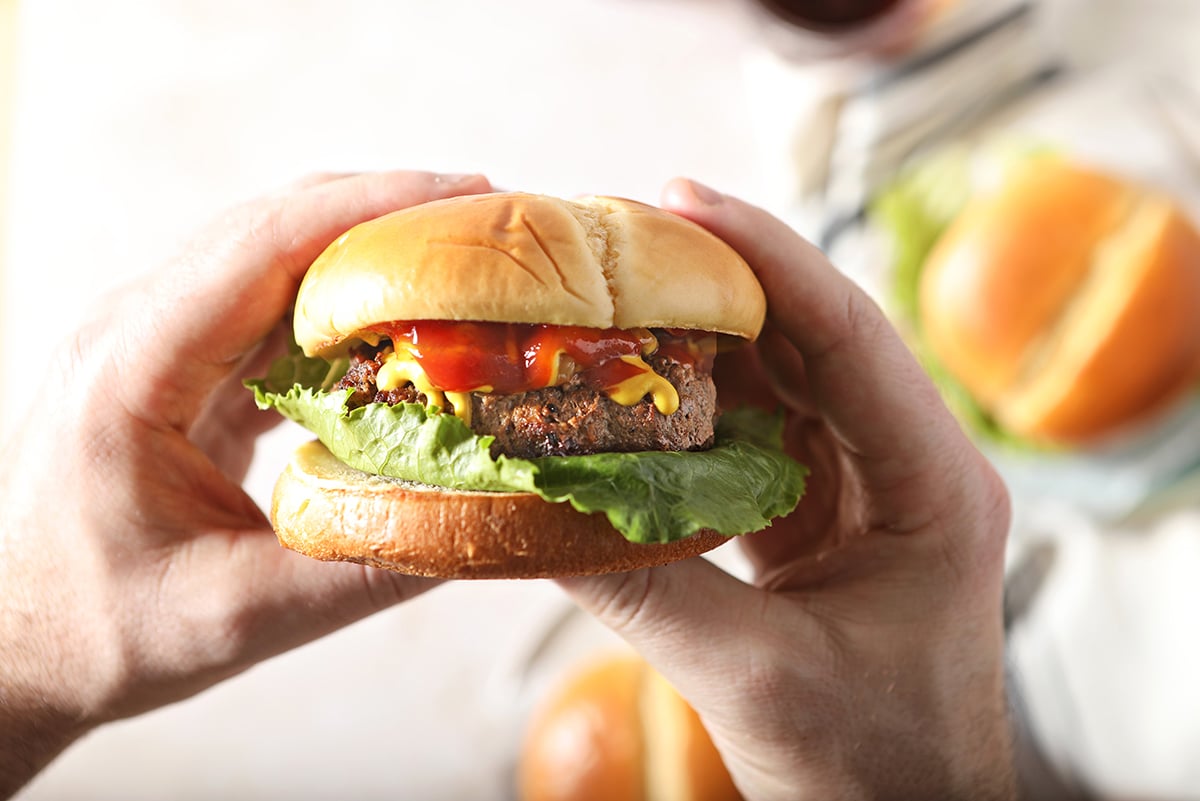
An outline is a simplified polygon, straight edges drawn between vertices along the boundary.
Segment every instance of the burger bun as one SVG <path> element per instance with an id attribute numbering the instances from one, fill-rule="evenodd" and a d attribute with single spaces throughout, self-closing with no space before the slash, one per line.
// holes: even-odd
<path id="1" fill-rule="evenodd" d="M 612 328 L 662 327 L 712 332 L 753 340 L 759 334 L 765 315 L 765 296 L 749 265 L 728 245 L 694 222 L 651 206 L 620 198 L 594 197 L 571 201 L 525 193 L 498 193 L 450 198 L 404 209 L 358 225 L 339 237 L 309 269 L 298 292 L 295 316 L 295 339 L 308 356 L 339 356 L 371 326 L 394 321 L 457 320 Z"/>
<path id="2" fill-rule="evenodd" d="M 270 517 L 280 543 L 289 548 L 318 560 L 355 562 L 413 575 L 461 579 L 538 578 L 621 572 L 659 565 L 701 554 L 725 542 L 727 538 L 709 530 L 669 543 L 634 544 L 616 531 L 602 514 L 583 514 L 566 503 L 550 503 L 531 493 L 457 491 L 365 473 L 338 461 L 318 440 L 300 445 L 275 484 Z"/>

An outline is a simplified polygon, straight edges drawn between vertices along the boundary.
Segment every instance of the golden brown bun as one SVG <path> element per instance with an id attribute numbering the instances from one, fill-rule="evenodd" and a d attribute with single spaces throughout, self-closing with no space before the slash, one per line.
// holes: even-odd
<path id="1" fill-rule="evenodd" d="M 755 339 L 765 316 L 765 296 L 750 268 L 729 246 L 701 227 L 681 217 L 633 201 L 602 197 L 571 201 L 524 193 L 500 193 L 445 199 L 405 209 L 359 225 L 342 235 L 311 266 L 298 293 L 295 317 L 295 339 L 308 355 L 333 355 L 344 351 L 363 329 L 379 323 L 413 320 L 456 320 L 568 325 L 602 328 L 664 327 L 711 331 Z"/>
<path id="2" fill-rule="evenodd" d="M 526 735 L 518 768 L 518 798 L 522 801 L 735 801 L 741 798 L 697 714 L 661 676 L 637 656 L 622 654 L 593 659 L 566 677 L 535 713 Z"/>
<path id="3" fill-rule="evenodd" d="M 282 545 L 311 557 L 324 560 L 357 562 L 409 574 L 447 578 L 535 578 L 620 572 L 668 563 L 703 553 L 725 542 L 726 537 L 707 531 L 667 544 L 634 544 L 613 529 L 602 514 L 581 514 L 565 503 L 549 504 L 534 494 L 457 491 L 367 474 L 341 463 L 318 441 L 299 446 L 275 485 L 270 518 Z"/>
<path id="4" fill-rule="evenodd" d="M 1081 443 L 1109 434 L 1166 403 L 1200 376 L 1200 235 L 1172 200 L 1128 183 L 1057 161 L 1037 160 L 1014 173 L 996 193 L 973 200 L 938 242 L 925 265 L 920 288 L 921 325 L 934 354 L 1000 424 L 1018 435 L 1046 442 Z"/>

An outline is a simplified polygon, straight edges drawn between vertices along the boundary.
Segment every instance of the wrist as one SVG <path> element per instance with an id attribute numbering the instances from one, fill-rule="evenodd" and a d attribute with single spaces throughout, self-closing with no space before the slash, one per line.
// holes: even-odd
<path id="1" fill-rule="evenodd" d="M 7 677 L 0 677 L 0 799 L 10 798 L 65 749 L 87 731 L 88 726 L 74 716 L 57 709 L 47 700 L 27 697 L 7 684 Z"/>
<path id="2" fill-rule="evenodd" d="M 1014 732 L 1007 704 L 1002 670 L 981 670 L 978 675 L 960 675 L 957 690 L 952 695 L 916 701 L 915 706 L 903 703 L 886 712 L 891 693 L 875 704 L 872 723 L 853 744 L 852 770 L 859 781 L 859 797 L 875 799 L 939 798 L 948 801 L 1018 801 L 1018 790 L 1013 746 Z M 950 685 L 954 679 L 942 679 L 942 686 Z"/>
<path id="3" fill-rule="evenodd" d="M 24 578 L 28 553 L 10 545 L 23 545 L 0 531 L 0 551 L 6 551 L 6 560 L 0 566 L 0 584 L 7 592 L 0 596 L 0 800 L 14 794 L 48 763 L 95 724 L 97 719 L 87 701 L 99 666 L 107 663 L 97 632 L 102 629 L 92 617 L 81 614 L 90 605 L 66 594 L 78 586 L 67 582 L 48 583 L 43 589 Z"/>
<path id="4" fill-rule="evenodd" d="M 70 702 L 62 691 L 72 683 L 71 673 L 62 662 L 38 647 L 34 638 L 13 638 L 11 626 L 0 625 L 0 800 L 13 795 L 59 754 L 91 727 L 81 707 Z"/>

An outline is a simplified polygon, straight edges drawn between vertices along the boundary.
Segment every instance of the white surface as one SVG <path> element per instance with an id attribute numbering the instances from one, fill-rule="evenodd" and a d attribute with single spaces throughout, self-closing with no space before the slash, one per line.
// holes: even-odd
<path id="1" fill-rule="evenodd" d="M 152 269 L 219 208 L 315 170 L 411 167 L 488 173 L 500 186 L 555 193 L 608 192 L 653 201 L 666 178 L 684 173 L 779 209 L 796 167 L 790 138 L 758 127 L 772 104 L 802 106 L 804 97 L 775 93 L 744 69 L 757 45 L 736 0 L 542 0 L 237 2 L 32 0 L 23 4 L 3 334 L 4 409 L 15 402 L 21 353 L 52 338 L 41 311 L 52 297 L 56 318 L 67 327 L 107 288 Z M 99 731 L 70 750 L 25 792 L 22 798 L 503 798 L 522 713 L 534 692 L 517 680 L 523 655 L 562 608 L 554 585 L 541 582 L 453 585 L 265 665 L 191 701 Z M 1196 519 L 1188 517 L 1152 537 L 1111 538 L 1065 515 L 1054 519 L 1056 535 L 1078 537 L 1079 559 L 1065 557 L 1023 634 L 1027 694 L 1056 754 L 1111 786 L 1195 789 L 1196 775 L 1166 766 L 1188 752 L 1200 714 L 1193 650 L 1174 647 L 1191 633 L 1183 610 L 1200 610 L 1200 592 L 1181 565 L 1195 564 Z M 1192 0 L 1065 0 L 1054 30 L 1077 64 L 1147 57 L 1194 70 L 1200 5 Z M 251 493 L 263 500 L 288 447 L 302 435 L 286 427 L 268 438 L 251 474 Z M 1123 622 L 1125 634 L 1151 621 L 1160 625 L 1134 638 L 1120 663 L 1097 664 L 1094 657 L 1114 642 L 1101 620 Z M 1062 721 L 1077 708 L 1086 709 L 1086 737 Z M 1057 676 L 1068 676 L 1070 693 L 1058 693 Z"/>

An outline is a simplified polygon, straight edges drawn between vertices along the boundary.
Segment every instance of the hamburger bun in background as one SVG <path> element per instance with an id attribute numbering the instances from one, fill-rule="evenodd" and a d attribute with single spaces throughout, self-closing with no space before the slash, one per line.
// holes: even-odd
<path id="1" fill-rule="evenodd" d="M 594 651 L 559 674 L 535 707 L 522 740 L 516 779 L 518 801 L 733 801 L 742 799 L 697 714 L 659 673 L 635 654 L 622 648 Z"/>
<path id="2" fill-rule="evenodd" d="M 904 165 L 873 197 L 865 225 L 830 253 L 879 300 L 920 357 L 954 412 L 1008 482 L 1018 511 L 1044 502 L 1061 503 L 1102 520 L 1117 520 L 1149 507 L 1200 464 L 1200 396 L 1197 392 L 1197 273 L 1200 269 L 1200 181 L 1147 91 L 1154 76 L 1101 74 L 1061 81 L 1022 101 L 965 136 L 931 145 Z"/>
<path id="3" fill-rule="evenodd" d="M 1159 190 L 1053 156 L 1027 159 L 1010 167 L 998 188 L 972 196 L 935 243 L 919 276 L 915 328 L 930 354 L 1002 430 L 1038 446 L 1086 448 L 1135 429 L 1197 390 L 1200 379 L 1200 233 L 1178 202 Z"/>
<path id="4" fill-rule="evenodd" d="M 317 559 L 351 561 L 418 575 L 452 578 L 532 578 L 624 571 L 695 556 L 792 510 L 803 491 L 804 469 L 780 451 L 782 420 L 750 409 L 722 410 L 711 378 L 715 354 L 756 339 L 765 315 L 765 297 L 749 266 L 732 248 L 693 222 L 642 203 L 603 196 L 570 201 L 511 192 L 459 197 L 412 207 L 360 224 L 338 238 L 310 267 L 297 293 L 294 327 L 297 350 L 275 363 L 266 379 L 249 383 L 261 408 L 272 407 L 313 431 L 320 441 L 300 446 L 276 483 L 270 515 L 281 544 Z"/>

